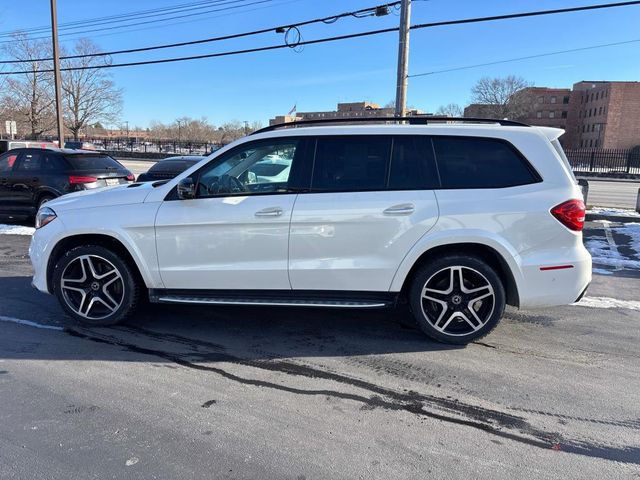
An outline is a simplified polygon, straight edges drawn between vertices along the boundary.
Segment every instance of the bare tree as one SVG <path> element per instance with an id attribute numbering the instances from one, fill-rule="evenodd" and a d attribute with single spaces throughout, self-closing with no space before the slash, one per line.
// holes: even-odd
<path id="1" fill-rule="evenodd" d="M 232 121 L 224 124 L 217 129 L 217 134 L 216 143 L 221 144 L 227 144 L 245 135 L 244 126 L 241 122 L 237 121 Z"/>
<path id="2" fill-rule="evenodd" d="M 472 102 L 485 105 L 487 113 L 496 118 L 516 119 L 525 116 L 531 107 L 531 97 L 527 93 L 525 89 L 533 85 L 521 77 L 511 75 L 503 78 L 494 78 L 484 77 L 479 80 L 472 89 Z"/>
<path id="3" fill-rule="evenodd" d="M 446 105 L 440 106 L 434 115 L 440 116 L 453 117 L 463 117 L 463 109 L 459 104 L 451 103 Z"/>
<path id="4" fill-rule="evenodd" d="M 3 52 L 9 59 L 26 61 L 20 64 L 20 69 L 28 72 L 11 77 L 6 80 L 3 89 L 5 94 L 2 98 L 2 105 L 5 115 L 13 116 L 19 125 L 19 130 L 29 132 L 28 135 L 34 138 L 52 130 L 55 126 L 54 101 L 52 75 L 42 71 L 53 68 L 51 62 L 38 60 L 51 57 L 51 43 L 43 40 L 31 40 L 23 33 L 13 34 L 13 40 L 3 48 Z"/>
<path id="5" fill-rule="evenodd" d="M 72 70 L 62 72 L 62 84 L 65 124 L 73 136 L 77 140 L 82 129 L 90 124 L 98 122 L 115 123 L 120 115 L 122 107 L 122 90 L 117 88 L 105 68 Z M 82 68 L 109 65 L 110 61 L 108 57 L 98 56 L 62 60 L 62 68 Z M 74 46 L 72 55 L 83 55 L 100 53 L 100 49 L 90 39 L 79 39 Z"/>

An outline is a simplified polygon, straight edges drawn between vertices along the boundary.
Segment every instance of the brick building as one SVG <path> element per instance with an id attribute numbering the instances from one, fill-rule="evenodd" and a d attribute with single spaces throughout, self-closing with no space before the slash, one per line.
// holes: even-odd
<path id="1" fill-rule="evenodd" d="M 324 120 L 342 118 L 359 118 L 394 117 L 394 108 L 390 107 L 380 107 L 378 104 L 370 102 L 353 102 L 351 103 L 338 103 L 337 110 L 333 111 L 297 112 L 293 115 L 277 116 L 269 120 L 269 125 L 284 123 L 303 120 Z M 414 109 L 407 112 L 407 115 L 419 115 L 423 112 Z"/>
<path id="2" fill-rule="evenodd" d="M 565 148 L 589 148 L 628 149 L 640 145 L 640 82 L 604 81 L 582 81 L 573 85 L 572 89 L 533 87 L 524 89 L 517 94 L 523 95 L 530 106 L 526 115 L 514 119 L 533 125 L 556 127 L 565 129 L 565 134 L 560 138 Z M 476 117 L 495 118 L 495 107 L 488 104 L 472 104 L 464 109 L 464 117 Z"/>
<path id="3" fill-rule="evenodd" d="M 608 148 L 627 149 L 640 145 L 640 82 L 582 81 L 574 84 L 571 96 L 568 120 L 564 143 L 568 148 Z"/>
<path id="4" fill-rule="evenodd" d="M 525 111 L 525 115 L 513 119 L 530 125 L 547 126 L 561 128 L 565 128 L 567 123 L 571 90 L 564 88 L 528 87 L 518 92 L 518 101 L 521 109 Z M 491 118 L 495 118 L 501 116 L 495 112 L 497 111 L 493 104 L 471 104 L 464 109 L 464 117 Z"/>
<path id="5" fill-rule="evenodd" d="M 564 88 L 530 87 L 522 90 L 519 94 L 524 95 L 525 101 L 531 105 L 526 115 L 516 119 L 532 125 L 554 127 L 565 129 L 567 125 L 570 101 L 571 89 Z"/>

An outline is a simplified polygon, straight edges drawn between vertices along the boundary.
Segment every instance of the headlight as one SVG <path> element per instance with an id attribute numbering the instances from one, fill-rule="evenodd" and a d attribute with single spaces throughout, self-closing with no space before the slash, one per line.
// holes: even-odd
<path id="1" fill-rule="evenodd" d="M 38 211 L 36 215 L 35 228 L 38 229 L 45 226 L 57 217 L 56 213 L 50 208 L 45 206 Z"/>

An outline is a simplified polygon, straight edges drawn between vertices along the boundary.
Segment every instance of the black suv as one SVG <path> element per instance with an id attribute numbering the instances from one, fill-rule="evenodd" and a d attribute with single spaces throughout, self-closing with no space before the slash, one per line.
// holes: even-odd
<path id="1" fill-rule="evenodd" d="M 19 216 L 33 216 L 42 204 L 52 199 L 70 192 L 131 182 L 135 179 L 132 173 L 110 156 L 95 152 L 59 149 L 18 148 L 0 155 L 0 213 Z"/>

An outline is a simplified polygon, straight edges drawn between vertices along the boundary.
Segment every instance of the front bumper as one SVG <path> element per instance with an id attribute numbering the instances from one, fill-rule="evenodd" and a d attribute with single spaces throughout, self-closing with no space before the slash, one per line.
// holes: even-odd
<path id="1" fill-rule="evenodd" d="M 31 285 L 38 290 L 45 293 L 53 293 L 49 288 L 47 276 L 48 271 L 49 259 L 55 245 L 62 236 L 64 229 L 64 225 L 59 217 L 40 229 L 37 229 L 32 237 L 29 249 L 29 255 L 34 272 Z"/>

